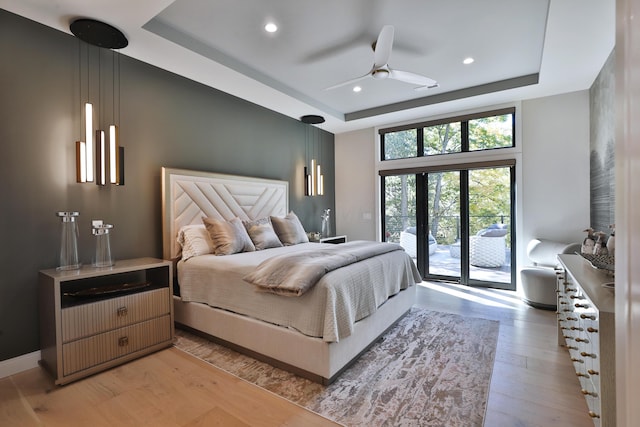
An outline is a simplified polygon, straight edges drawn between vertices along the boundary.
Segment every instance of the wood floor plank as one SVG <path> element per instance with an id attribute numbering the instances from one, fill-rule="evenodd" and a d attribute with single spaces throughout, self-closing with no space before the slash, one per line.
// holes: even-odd
<path id="1" fill-rule="evenodd" d="M 29 427 L 39 425 L 36 414 L 23 397 L 19 389 L 15 387 L 11 378 L 7 377 L 0 380 L 0 421 L 0 425 L 13 425 Z"/>
<path id="2" fill-rule="evenodd" d="M 214 407 L 214 408 L 191 422 L 185 424 L 185 427 L 251 427 L 250 425 L 243 422 L 230 413 L 219 407 Z"/>
<path id="3" fill-rule="evenodd" d="M 548 427 L 552 426 L 565 427 L 593 427 L 594 425 L 592 421 L 585 412 L 568 407 L 558 410 L 543 404 L 519 399 L 507 394 L 492 392 L 488 407 L 487 416 L 485 420 L 485 427 L 503 426 L 508 427 L 516 426 L 527 427 Z M 503 419 L 510 420 L 509 424 L 494 423 L 492 415 L 495 413 Z"/>
<path id="4" fill-rule="evenodd" d="M 501 373 L 492 380 L 491 391 L 506 394 L 516 398 L 534 403 L 543 404 L 556 409 L 575 408 L 584 412 L 588 411 L 585 399 L 581 394 L 579 384 L 570 376 L 569 381 L 550 372 L 535 371 L 525 368 L 513 367 L 498 362 L 494 366 L 494 371 Z"/>

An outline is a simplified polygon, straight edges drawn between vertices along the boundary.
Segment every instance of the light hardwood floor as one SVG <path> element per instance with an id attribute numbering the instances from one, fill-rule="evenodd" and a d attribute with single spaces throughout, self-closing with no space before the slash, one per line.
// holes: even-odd
<path id="1" fill-rule="evenodd" d="M 335 424 L 265 391 L 216 369 L 176 349 L 167 349 L 63 387 L 55 387 L 51 379 L 39 368 L 34 369 L 0 380 L 0 426 L 121 426 L 330 426 Z M 473 288 L 441 283 L 427 283 L 419 287 L 417 305 L 434 310 L 500 321 L 500 334 L 484 427 L 532 427 L 536 426 L 589 427 L 593 426 L 567 351 L 557 346 L 555 313 L 531 308 L 520 301 L 513 292 Z"/>
<path id="2" fill-rule="evenodd" d="M 50 377 L 41 369 L 37 368 L 0 380 L 0 426 L 66 426 L 106 427 L 121 426 L 203 426 L 245 427 L 254 426 L 336 426 L 339 425 L 256 386 L 220 370 L 175 348 L 169 348 L 62 387 L 55 387 Z"/>
<path id="3" fill-rule="evenodd" d="M 557 345 L 556 316 L 554 311 L 535 309 L 523 303 L 514 292 L 470 287 L 444 283 L 424 283 L 418 290 L 418 306 L 445 312 L 500 321 L 500 331 L 484 427 L 593 427 L 594 423 L 588 415 L 588 409 L 567 350 Z"/>

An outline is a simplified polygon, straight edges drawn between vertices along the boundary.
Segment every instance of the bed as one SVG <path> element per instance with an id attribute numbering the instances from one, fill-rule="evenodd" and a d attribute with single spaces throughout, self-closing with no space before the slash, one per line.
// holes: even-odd
<path id="1" fill-rule="evenodd" d="M 176 264 L 174 311 L 176 324 L 199 332 L 218 342 L 318 382 L 329 384 L 353 361 L 404 315 L 414 305 L 416 285 L 421 279 L 410 257 L 400 249 L 365 258 L 328 272 L 301 296 L 286 296 L 256 291 L 256 287 L 244 280 L 269 258 L 334 251 L 337 246 L 343 246 L 342 250 L 358 249 L 360 241 L 341 245 L 302 242 L 292 245 L 220 256 L 204 253 L 186 254 L 178 241 L 186 229 L 201 232 L 203 217 L 226 221 L 252 221 L 268 217 L 289 217 L 289 182 L 179 169 L 162 168 L 163 237 L 163 256 Z M 214 264 L 218 269 L 216 273 L 209 272 Z"/>

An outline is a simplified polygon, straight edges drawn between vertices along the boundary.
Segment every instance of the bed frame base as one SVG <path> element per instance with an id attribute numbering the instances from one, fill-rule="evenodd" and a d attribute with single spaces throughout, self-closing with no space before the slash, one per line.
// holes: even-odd
<path id="1" fill-rule="evenodd" d="M 410 310 L 415 300 L 416 286 L 414 285 L 387 300 L 373 315 L 356 322 L 352 335 L 336 343 L 328 343 L 319 338 L 309 337 L 294 330 L 267 323 L 224 310 L 213 308 L 203 303 L 184 302 L 178 297 L 174 295 L 174 314 L 177 327 L 185 327 L 218 343 L 250 356 L 311 380 L 327 385 L 332 382 L 352 363 Z"/>

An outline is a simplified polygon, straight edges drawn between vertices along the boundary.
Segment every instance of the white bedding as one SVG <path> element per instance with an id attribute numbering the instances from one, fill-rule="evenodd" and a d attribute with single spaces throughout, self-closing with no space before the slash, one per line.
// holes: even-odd
<path id="1" fill-rule="evenodd" d="M 309 291 L 298 297 L 288 297 L 257 291 L 256 287 L 241 279 L 268 257 L 288 252 L 336 247 L 332 244 L 304 243 L 302 244 L 223 256 L 203 255 L 178 262 L 178 280 L 182 301 L 204 303 L 278 325 L 294 329 L 308 336 L 319 337 L 328 342 L 336 342 L 352 334 L 354 323 L 370 315 L 390 297 L 420 281 L 420 275 L 410 257 L 403 251 L 395 251 L 361 261 L 328 273 Z"/>

